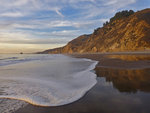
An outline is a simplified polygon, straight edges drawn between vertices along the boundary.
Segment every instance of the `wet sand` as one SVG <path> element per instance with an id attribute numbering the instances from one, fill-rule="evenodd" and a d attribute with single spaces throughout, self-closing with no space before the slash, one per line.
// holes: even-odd
<path id="1" fill-rule="evenodd" d="M 99 61 L 99 62 L 95 69 L 95 73 L 97 74 L 97 84 L 83 97 L 79 100 L 73 103 L 67 105 L 56 107 L 44 107 L 34 106 L 29 104 L 23 108 L 19 109 L 16 113 L 150 113 L 150 107 L 149 109 L 150 101 L 150 54 L 144 53 L 136 53 L 132 54 L 128 53 L 124 54 L 117 53 L 115 54 L 75 54 L 71 55 L 72 57 L 83 58 L 88 58 L 90 59 Z"/>
<path id="2" fill-rule="evenodd" d="M 106 54 L 76 54 L 70 55 L 77 58 L 86 58 L 98 61 L 100 62 L 98 63 L 97 67 L 115 68 L 129 69 L 138 68 L 149 68 L 150 66 L 150 52 L 149 54 L 143 53 L 131 53 L 133 54 L 128 53 L 124 53 L 124 54 L 119 53 L 111 54 L 113 53 L 110 53 Z"/>

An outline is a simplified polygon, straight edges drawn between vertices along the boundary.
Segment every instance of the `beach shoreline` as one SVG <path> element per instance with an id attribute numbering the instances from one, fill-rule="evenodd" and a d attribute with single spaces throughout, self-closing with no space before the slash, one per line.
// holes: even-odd
<path id="1" fill-rule="evenodd" d="M 119 53 L 112 53 L 96 54 L 98 53 L 94 54 L 68 54 L 69 56 L 77 58 L 85 58 L 97 61 L 99 62 L 96 67 L 100 67 L 113 68 L 117 68 L 130 69 L 134 67 L 135 68 L 149 68 L 150 62 L 149 64 L 150 57 L 150 53 L 136 53 L 136 52 L 131 54 L 129 53 L 124 52 L 126 53 L 119 52 L 121 53 L 117 52 Z"/>
<path id="2" fill-rule="evenodd" d="M 45 107 L 35 106 L 28 104 L 25 108 L 21 108 L 17 111 L 14 113 L 51 113 L 49 112 L 56 113 L 93 113 L 114 113 L 118 112 L 123 113 L 132 113 L 134 112 L 141 113 L 144 109 L 145 113 L 149 113 L 150 109 L 148 109 L 148 106 L 145 106 L 150 104 L 148 97 L 150 97 L 150 90 L 147 86 L 147 89 L 140 86 L 135 85 L 135 84 L 139 84 L 141 82 L 139 79 L 139 83 L 132 84 L 133 86 L 132 87 L 127 85 L 127 88 L 129 87 L 129 90 L 124 87 L 122 88 L 121 84 L 117 82 L 120 86 L 114 86 L 113 82 L 114 81 L 109 78 L 113 77 L 115 78 L 117 76 L 113 76 L 117 73 L 120 72 L 126 73 L 131 71 L 130 75 L 128 76 L 133 76 L 135 77 L 134 75 L 140 76 L 143 71 L 148 72 L 145 74 L 149 73 L 150 63 L 150 54 L 148 53 L 140 54 L 142 53 L 130 54 L 117 54 L 119 53 L 115 54 L 69 54 L 69 56 L 77 58 L 85 58 L 93 60 L 99 61 L 95 68 L 95 71 L 97 75 L 97 84 L 91 89 L 80 99 L 70 104 L 65 105 L 56 107 Z M 134 96 L 132 93 L 135 93 L 139 90 L 143 93 L 147 93 L 143 95 L 148 95 L 147 97 L 145 96 L 139 96 L 138 94 Z M 135 98 L 134 100 L 133 97 L 137 98 L 145 104 L 139 108 L 140 105 Z M 105 77 L 100 75 L 103 74 L 112 74 L 111 77 Z M 126 92 L 131 93 L 131 94 L 131 99 L 129 94 L 124 94 L 124 92 Z M 114 87 L 115 87 L 114 91 L 111 92 L 113 86 Z M 123 82 L 124 84 L 128 84 L 128 81 Z M 107 92 L 104 96 L 103 92 Z M 135 73 L 136 70 L 138 70 L 138 73 Z M 119 104 L 120 107 L 116 108 Z M 107 89 L 108 85 L 110 89 Z M 130 82 L 131 80 L 132 82 L 132 78 L 129 77 L 131 79 Z M 98 71 L 103 70 L 100 72 Z M 125 77 L 127 76 L 122 76 Z M 134 79 L 133 82 L 134 83 Z"/>

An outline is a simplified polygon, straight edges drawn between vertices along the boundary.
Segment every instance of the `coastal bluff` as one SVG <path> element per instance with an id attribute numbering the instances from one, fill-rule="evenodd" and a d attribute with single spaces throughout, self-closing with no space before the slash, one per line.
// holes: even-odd
<path id="1" fill-rule="evenodd" d="M 93 33 L 88 35 L 84 35 L 80 36 L 73 40 L 63 47 L 52 49 L 46 50 L 42 52 L 38 52 L 41 53 L 50 54 L 69 53 L 88 53 L 107 52 L 117 52 L 136 51 L 149 51 L 150 49 L 150 8 L 135 12 L 131 11 L 133 10 L 128 11 L 124 11 L 116 13 L 114 17 L 111 18 L 109 22 L 104 23 L 102 27 L 95 29 Z"/>

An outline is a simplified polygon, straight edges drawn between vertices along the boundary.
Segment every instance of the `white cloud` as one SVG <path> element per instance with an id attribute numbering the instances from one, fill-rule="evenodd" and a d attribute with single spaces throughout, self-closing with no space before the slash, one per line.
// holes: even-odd
<path id="1" fill-rule="evenodd" d="M 55 10 L 58 15 L 62 17 L 64 17 L 64 15 L 58 10 L 60 9 L 57 9 Z"/>
<path id="2" fill-rule="evenodd" d="M 52 44 L 54 48 L 55 47 L 66 44 L 69 41 L 77 36 L 78 36 L 85 33 L 91 33 L 95 28 L 99 27 L 111 16 L 117 11 L 125 8 L 130 5 L 135 3 L 138 0 L 0 0 L 0 8 L 1 6 L 0 15 L 0 43 L 5 46 L 3 47 L 8 47 L 6 46 L 7 44 L 11 50 L 12 44 L 14 47 L 15 43 L 17 47 L 22 47 L 30 49 L 28 46 L 31 45 L 32 49 L 37 47 L 39 50 L 40 46 L 37 45 L 43 45 L 42 48 L 52 47 Z M 70 10 L 71 9 L 76 10 L 73 12 L 69 12 Z M 21 46 L 21 44 L 23 45 L 25 46 Z"/>
<path id="3" fill-rule="evenodd" d="M 22 13 L 18 12 L 7 12 L 0 14 L 0 16 L 5 17 L 20 17 L 24 16 Z"/>
<path id="4" fill-rule="evenodd" d="M 20 17 L 24 15 L 24 14 L 32 16 L 38 12 L 39 11 L 51 11 L 55 12 L 55 15 L 52 16 L 54 16 L 58 15 L 61 17 L 65 17 L 65 16 L 62 11 L 62 10 L 68 6 L 80 10 L 79 15 L 80 16 L 84 19 L 91 18 L 98 16 L 102 14 L 112 13 L 112 9 L 113 11 L 113 12 L 118 10 L 119 8 L 123 8 L 127 6 L 128 5 L 135 3 L 137 0 L 14 0 L 1 0 L 0 3 L 1 10 L 0 13 L 1 16 L 14 17 Z"/>
<path id="5" fill-rule="evenodd" d="M 138 0 L 111 0 L 105 1 L 107 0 L 102 0 L 103 2 L 103 6 L 110 8 L 112 8 L 116 10 L 120 8 L 123 8 L 131 4 L 133 4 Z"/>
<path id="6" fill-rule="evenodd" d="M 72 39 L 72 36 L 76 36 L 75 37 L 78 35 L 79 31 L 75 30 L 65 30 L 61 31 L 45 32 L 37 32 L 29 31 L 31 32 L 19 31 L 21 30 L 17 31 L 7 30 L 8 31 L 3 30 L 1 31 L 0 32 L 0 43 L 15 44 L 36 44 L 34 45 L 39 44 L 65 44 Z M 45 38 L 41 38 L 41 36 L 45 36 Z M 69 37 L 71 38 L 68 38 Z"/>

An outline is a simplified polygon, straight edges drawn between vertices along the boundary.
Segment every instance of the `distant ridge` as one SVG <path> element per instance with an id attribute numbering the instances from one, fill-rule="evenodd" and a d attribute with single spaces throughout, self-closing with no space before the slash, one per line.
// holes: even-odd
<path id="1" fill-rule="evenodd" d="M 105 22 L 102 28 L 97 28 L 92 34 L 88 35 L 83 35 L 71 41 L 66 45 L 63 47 L 52 49 L 47 50 L 39 53 L 48 53 L 52 54 L 65 53 L 87 53 L 106 52 L 116 52 L 135 51 L 143 51 L 150 50 L 150 8 L 136 12 L 135 14 L 132 10 L 128 11 L 124 11 L 116 13 L 116 15 L 110 19 L 110 22 Z"/>

